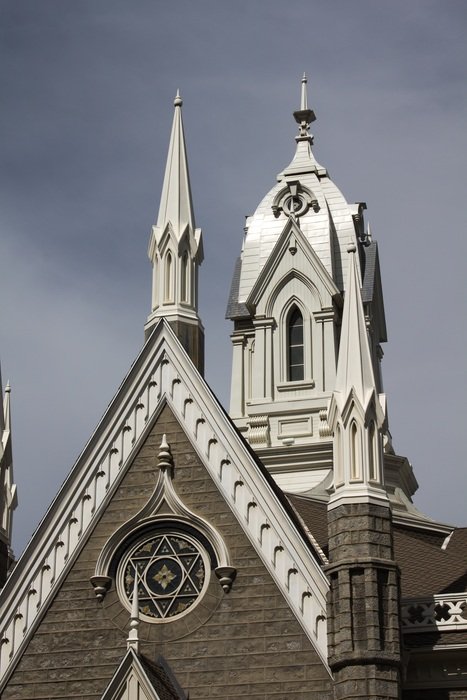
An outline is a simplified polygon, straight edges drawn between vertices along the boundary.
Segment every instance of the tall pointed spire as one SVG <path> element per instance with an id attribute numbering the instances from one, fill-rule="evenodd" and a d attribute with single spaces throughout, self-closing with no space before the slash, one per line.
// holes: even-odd
<path id="1" fill-rule="evenodd" d="M 152 309 L 145 327 L 146 338 L 162 317 L 166 318 L 198 369 L 202 372 L 204 361 L 204 332 L 198 313 L 198 268 L 203 259 L 202 232 L 195 225 L 184 133 L 181 110 L 183 104 L 178 90 L 174 102 L 174 115 L 157 222 L 152 228 L 149 244 L 148 255 L 153 265 Z"/>
<path id="2" fill-rule="evenodd" d="M 194 231 L 195 225 L 185 141 L 182 116 L 182 108 L 183 102 L 178 90 L 174 102 L 174 114 L 165 173 L 157 222 L 157 228 L 164 229 L 169 221 L 176 236 L 180 237 L 188 226 Z"/>
<path id="3" fill-rule="evenodd" d="M 328 422 L 334 438 L 334 488 L 330 498 L 329 509 L 335 508 L 343 503 L 367 503 L 388 504 L 388 498 L 383 485 L 384 481 L 382 453 L 382 431 L 385 424 L 385 414 L 376 388 L 360 288 L 355 244 L 351 243 L 348 247 L 350 257 L 344 303 L 343 316 L 335 386 L 328 409 Z"/>
<path id="4" fill-rule="evenodd" d="M 371 394 L 375 389 L 375 381 L 360 290 L 360 285 L 357 265 L 355 244 L 351 243 L 348 248 L 350 259 L 346 292 L 341 331 L 341 337 L 335 387 L 335 391 L 339 393 L 344 403 L 352 389 L 365 409 Z"/>

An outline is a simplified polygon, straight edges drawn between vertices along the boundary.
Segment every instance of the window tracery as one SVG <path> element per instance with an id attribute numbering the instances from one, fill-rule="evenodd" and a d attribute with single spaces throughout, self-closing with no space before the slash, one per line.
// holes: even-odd
<path id="1" fill-rule="evenodd" d="M 118 589 L 126 605 L 131 608 L 133 598 L 136 576 L 137 582 L 139 613 L 145 621 L 159 622 L 181 616 L 195 605 L 202 597 L 209 583 L 211 565 L 209 555 L 199 541 L 189 534 L 175 530 L 169 531 L 164 530 L 145 536 L 130 548 L 120 562 L 117 575 Z"/>

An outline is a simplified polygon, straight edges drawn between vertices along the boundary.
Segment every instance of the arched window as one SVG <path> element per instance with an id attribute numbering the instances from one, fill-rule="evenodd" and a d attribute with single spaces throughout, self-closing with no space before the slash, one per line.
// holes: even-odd
<path id="1" fill-rule="evenodd" d="M 377 480 L 378 476 L 377 471 L 377 439 L 375 424 L 372 420 L 369 427 L 369 480 Z"/>
<path id="2" fill-rule="evenodd" d="M 152 309 L 153 311 L 158 307 L 159 303 L 160 290 L 159 289 L 159 271 L 160 267 L 158 257 L 156 256 L 153 261 L 153 271 L 152 294 Z"/>
<path id="3" fill-rule="evenodd" d="M 342 433 L 339 423 L 336 428 L 335 439 L 335 449 L 334 464 L 335 484 L 337 485 L 342 484 L 344 480 L 343 473 L 343 454 Z"/>
<path id="4" fill-rule="evenodd" d="M 299 381 L 304 379 L 304 348 L 303 317 L 297 306 L 293 306 L 290 312 L 287 325 L 287 377 L 288 381 Z"/>
<path id="5" fill-rule="evenodd" d="M 173 302 L 173 264 L 172 255 L 170 251 L 166 254 L 165 267 L 165 277 L 164 302 Z"/>
<path id="6" fill-rule="evenodd" d="M 359 446 L 359 442 L 358 429 L 356 423 L 354 422 L 351 427 L 350 434 L 350 473 L 351 479 L 360 479 L 360 465 Z"/>
<path id="7" fill-rule="evenodd" d="M 182 302 L 188 302 L 188 255 L 186 251 L 185 251 L 182 257 L 181 266 L 181 295 L 180 297 Z"/>

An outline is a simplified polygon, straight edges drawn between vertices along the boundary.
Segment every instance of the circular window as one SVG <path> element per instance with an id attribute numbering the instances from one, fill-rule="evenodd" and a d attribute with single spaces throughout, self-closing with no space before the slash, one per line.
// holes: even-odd
<path id="1" fill-rule="evenodd" d="M 162 532 L 140 540 L 127 553 L 120 562 L 117 574 L 117 587 L 125 604 L 130 611 L 137 577 L 138 604 L 141 617 L 148 621 L 157 622 L 175 618 L 184 615 L 199 601 L 208 586 L 210 573 L 210 557 L 197 540 L 186 533 L 172 532 Z"/>
<path id="2" fill-rule="evenodd" d="M 288 215 L 292 215 L 299 216 L 305 213 L 308 207 L 307 203 L 304 198 L 300 195 L 288 196 L 283 203 L 283 208 L 284 212 Z"/>

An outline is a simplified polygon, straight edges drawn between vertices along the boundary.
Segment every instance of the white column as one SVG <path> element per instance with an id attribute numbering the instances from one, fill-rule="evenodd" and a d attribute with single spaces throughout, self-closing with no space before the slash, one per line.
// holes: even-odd
<path id="1" fill-rule="evenodd" d="M 245 335 L 240 335 L 232 334 L 231 338 L 233 346 L 232 373 L 231 388 L 230 415 L 234 418 L 242 417 L 244 414 L 244 388 L 246 379 L 245 376 L 244 349 L 245 343 Z"/>

